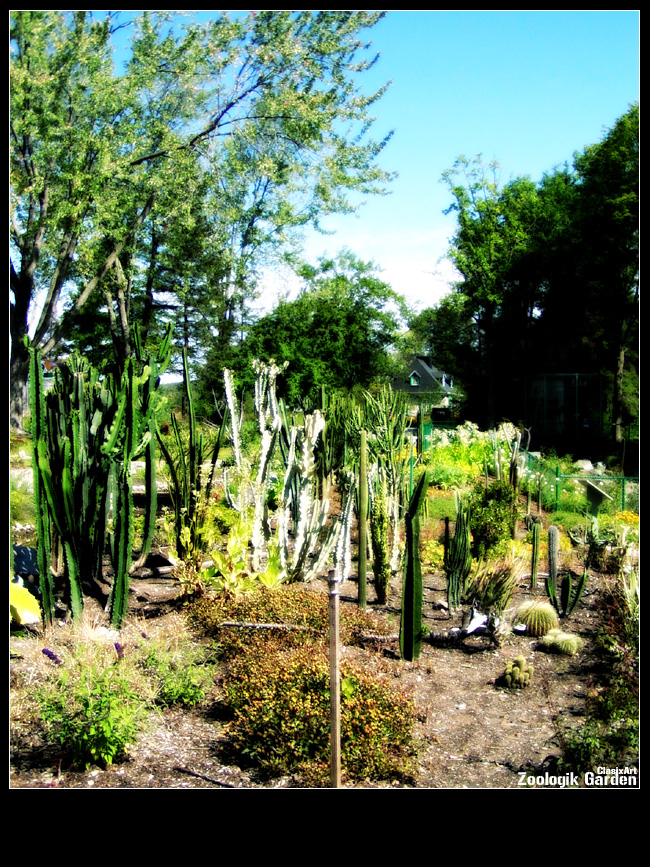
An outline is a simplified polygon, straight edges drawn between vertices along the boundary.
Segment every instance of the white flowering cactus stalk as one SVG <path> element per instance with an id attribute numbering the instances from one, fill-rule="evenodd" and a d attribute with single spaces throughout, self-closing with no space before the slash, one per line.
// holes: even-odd
<path id="1" fill-rule="evenodd" d="M 284 483 L 277 515 L 277 536 L 272 540 L 266 507 L 271 466 L 282 424 L 276 393 L 276 377 L 284 369 L 272 360 L 267 364 L 259 361 L 252 362 L 256 374 L 255 391 L 255 404 L 261 443 L 257 470 L 254 476 L 252 468 L 241 452 L 237 423 L 232 424 L 233 448 L 239 479 L 237 495 L 228 494 L 231 505 L 244 514 L 247 502 L 252 501 L 253 513 L 251 528 L 252 569 L 259 574 L 264 559 L 268 559 L 269 543 L 273 549 L 275 560 L 279 554 L 282 572 L 288 580 L 309 580 L 325 562 L 332 549 L 332 544 L 327 545 L 307 569 L 308 560 L 315 550 L 329 513 L 329 499 L 320 500 L 316 497 L 317 471 L 314 450 L 325 425 L 325 420 L 319 411 L 305 418 L 302 428 L 292 426 L 289 436 L 289 445 Z M 237 420 L 239 416 L 231 372 L 225 370 L 226 395 L 232 419 Z M 228 474 L 224 473 L 227 490 Z"/>
<path id="2" fill-rule="evenodd" d="M 278 514 L 278 539 L 284 566 L 293 580 L 310 580 L 323 563 L 323 556 L 317 558 L 309 569 L 305 568 L 309 557 L 315 550 L 329 513 L 329 499 L 320 500 L 316 495 L 317 483 L 317 471 L 314 450 L 326 423 L 318 410 L 312 415 L 306 416 L 301 430 L 292 425 L 281 504 Z M 293 528 L 294 542 L 292 549 L 290 545 L 289 532 L 292 511 L 297 517 Z M 298 509 L 293 509 L 293 499 L 297 495 Z"/>

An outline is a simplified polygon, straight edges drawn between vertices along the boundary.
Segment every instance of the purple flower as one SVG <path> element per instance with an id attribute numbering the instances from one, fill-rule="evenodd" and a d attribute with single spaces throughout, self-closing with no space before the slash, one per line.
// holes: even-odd
<path id="1" fill-rule="evenodd" d="M 46 648 L 45 647 L 42 651 L 44 655 L 45 655 L 53 662 L 58 665 L 63 664 L 61 659 L 52 651 Z"/>
<path id="2" fill-rule="evenodd" d="M 124 648 L 120 643 L 116 642 L 115 641 L 114 645 L 118 658 L 118 659 L 122 659 L 124 655 Z"/>

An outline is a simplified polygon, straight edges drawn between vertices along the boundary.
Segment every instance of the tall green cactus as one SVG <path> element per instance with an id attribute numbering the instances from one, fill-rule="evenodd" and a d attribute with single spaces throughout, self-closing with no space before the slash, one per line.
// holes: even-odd
<path id="1" fill-rule="evenodd" d="M 453 537 L 451 537 L 449 526 L 449 518 L 445 518 L 445 535 L 443 567 L 447 577 L 447 593 L 449 613 L 451 614 L 460 606 L 466 581 L 471 568 L 472 559 L 470 549 L 470 509 L 468 504 L 463 503 L 457 492 L 455 496 L 457 510 L 456 525 Z"/>
<path id="2" fill-rule="evenodd" d="M 121 376 L 109 371 L 103 376 L 81 357 L 74 356 L 57 371 L 53 388 L 46 398 L 43 393 L 39 353 L 31 349 L 31 381 L 32 405 L 37 408 L 33 421 L 34 474 L 41 553 L 45 620 L 50 623 L 53 615 L 50 554 L 53 542 L 61 548 L 63 556 L 63 578 L 68 590 L 72 617 L 79 617 L 83 607 L 84 591 L 97 595 L 106 547 L 109 492 L 114 487 L 114 528 L 111 549 L 115 574 L 109 600 L 112 623 L 121 626 L 126 609 L 128 573 L 132 568 L 133 512 L 130 471 L 131 461 L 146 452 L 150 497 L 155 498 L 154 456 L 151 450 L 153 415 L 153 394 L 158 384 L 158 376 L 168 361 L 171 333 L 169 329 L 157 358 L 151 361 L 142 354 L 137 335 L 139 376 L 135 370 L 136 359 L 128 359 Z M 149 551 L 155 517 L 154 498 L 147 508 L 146 526 L 141 558 Z"/>
<path id="3" fill-rule="evenodd" d="M 53 623 L 55 607 L 54 582 L 51 567 L 51 553 L 52 531 L 50 524 L 50 513 L 45 489 L 46 481 L 43 475 L 48 471 L 47 456 L 47 427 L 45 397 L 42 370 L 39 354 L 35 351 L 30 351 L 30 369 L 29 374 L 30 392 L 31 428 L 33 448 L 33 483 L 37 536 L 37 557 L 43 616 L 45 623 L 49 625 Z"/>
<path id="4" fill-rule="evenodd" d="M 546 582 L 547 593 L 552 605 L 557 609 L 558 605 L 557 590 L 559 555 L 559 529 L 555 526 L 550 526 L 548 530 L 548 556 L 549 570 Z"/>
<path id="5" fill-rule="evenodd" d="M 111 538 L 111 553 L 114 571 L 108 606 L 112 625 L 119 629 L 123 624 L 127 611 L 130 574 L 144 562 L 151 546 L 155 524 L 157 497 L 155 474 L 155 451 L 156 411 L 154 395 L 160 385 L 160 374 L 166 369 L 171 357 L 172 328 L 169 324 L 155 358 L 145 355 L 137 328 L 135 332 L 136 357 L 126 359 L 119 386 L 120 401 L 123 406 L 123 426 L 121 438 L 112 456 L 116 465 L 117 493 L 113 532 Z M 131 463 L 141 457 L 145 457 L 147 500 L 145 510 L 145 524 L 140 556 L 133 562 L 134 518 Z"/>
<path id="6" fill-rule="evenodd" d="M 565 573 L 558 587 L 559 534 L 558 527 L 550 526 L 548 533 L 548 540 L 549 574 L 547 580 L 547 592 L 551 603 L 562 618 L 569 617 L 578 603 L 585 587 L 588 573 L 586 567 L 575 585 L 570 572 Z"/>
<path id="7" fill-rule="evenodd" d="M 531 591 L 535 594 L 537 587 L 537 581 L 539 557 L 541 534 L 541 524 L 539 521 L 535 521 L 532 526 L 532 547 L 531 570 Z"/>
<path id="8" fill-rule="evenodd" d="M 409 661 L 416 660 L 420 656 L 423 629 L 422 625 L 423 595 L 422 575 L 419 548 L 419 512 L 426 489 L 427 476 L 425 471 L 420 477 L 409 501 L 405 516 L 405 566 L 403 583 L 400 637 L 400 650 L 402 658 Z"/>
<path id="9" fill-rule="evenodd" d="M 382 605 L 386 604 L 388 587 L 391 573 L 390 564 L 389 533 L 389 527 L 386 484 L 384 474 L 380 471 L 377 475 L 377 479 L 372 490 L 371 520 L 370 525 L 373 556 L 373 568 L 377 601 Z"/>
<path id="10" fill-rule="evenodd" d="M 174 507 L 174 519 L 176 552 L 181 561 L 200 554 L 205 506 L 210 496 L 213 477 L 229 413 L 226 409 L 210 458 L 210 472 L 204 487 L 202 476 L 206 449 L 203 435 L 196 421 L 187 350 L 183 349 L 184 384 L 186 403 L 188 410 L 188 426 L 189 442 L 186 450 L 176 415 L 171 413 L 171 426 L 175 447 L 175 457 L 157 429 L 156 436 L 170 473 L 172 499 Z"/>

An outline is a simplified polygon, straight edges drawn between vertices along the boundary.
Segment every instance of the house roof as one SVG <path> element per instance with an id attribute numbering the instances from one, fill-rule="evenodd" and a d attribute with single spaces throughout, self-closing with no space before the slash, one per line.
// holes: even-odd
<path id="1" fill-rule="evenodd" d="M 409 373 L 406 379 L 398 378 L 394 379 L 393 388 L 412 394 L 419 394 L 428 393 L 440 389 L 447 394 L 452 393 L 451 378 L 431 364 L 430 360 L 424 356 L 413 356 L 408 368 Z"/>

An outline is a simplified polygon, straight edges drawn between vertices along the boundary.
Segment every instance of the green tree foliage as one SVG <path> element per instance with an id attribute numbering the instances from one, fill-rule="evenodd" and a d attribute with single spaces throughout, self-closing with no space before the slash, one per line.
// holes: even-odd
<path id="1" fill-rule="evenodd" d="M 278 394 L 291 406 L 306 409 L 319 405 L 321 386 L 329 392 L 367 387 L 372 381 L 391 374 L 391 362 L 388 350 L 397 341 L 400 323 L 407 314 L 405 301 L 375 275 L 375 265 L 360 261 L 350 252 L 342 252 L 336 260 L 321 259 L 318 267 L 302 266 L 300 271 L 306 286 L 295 301 L 285 301 L 253 325 L 241 348 L 241 375 L 245 377 L 249 358 L 273 358 L 279 365 L 289 361 L 287 369 L 278 379 Z"/>
<path id="2" fill-rule="evenodd" d="M 623 426 L 638 416 L 638 106 L 632 106 L 599 143 L 574 156 L 574 166 L 556 169 L 537 183 L 519 177 L 500 188 L 497 164 L 461 157 L 443 177 L 455 199 L 449 209 L 457 213 L 458 227 L 448 254 L 462 277 L 452 293 L 433 310 L 424 310 L 410 325 L 438 366 L 455 374 L 455 384 L 463 386 L 468 398 L 467 411 L 482 425 L 491 427 L 502 418 L 524 418 L 524 376 L 529 373 L 601 373 L 609 384 L 613 435 L 621 440 Z"/>
<path id="3" fill-rule="evenodd" d="M 15 414 L 19 413 L 19 391 L 28 370 L 23 339 L 38 299 L 42 302 L 33 340 L 46 356 L 67 340 L 93 345 L 92 319 L 82 322 L 81 311 L 98 311 L 105 319 L 117 359 L 131 355 L 130 330 L 135 319 L 152 328 L 163 309 L 193 325 L 217 309 L 223 342 L 250 295 L 253 267 L 263 249 L 285 242 L 291 231 L 329 213 L 352 210 L 352 196 L 383 192 L 390 175 L 375 162 L 388 138 L 375 142 L 367 136 L 373 120 L 368 110 L 386 89 L 362 96 L 357 78 L 375 63 L 363 36 L 385 13 L 360 11 L 263 10 L 234 20 L 221 11 L 207 25 L 181 25 L 166 12 L 145 12 L 132 23 L 131 58 L 122 73 L 112 66 L 111 38 L 121 25 L 115 12 L 96 22 L 90 12 L 45 11 L 14 11 L 11 20 L 11 188 L 12 396 Z M 200 272 L 186 265 L 196 260 L 204 269 Z"/>
<path id="4" fill-rule="evenodd" d="M 636 103 L 620 118 L 599 144 L 587 148 L 575 161 L 578 178 L 580 211 L 579 224 L 585 249 L 582 261 L 584 285 L 588 293 L 594 342 L 606 351 L 605 362 L 613 380 L 612 419 L 616 441 L 623 440 L 622 426 L 638 415 L 635 397 L 638 374 L 634 367 L 638 364 L 639 239 L 639 107 Z"/>

